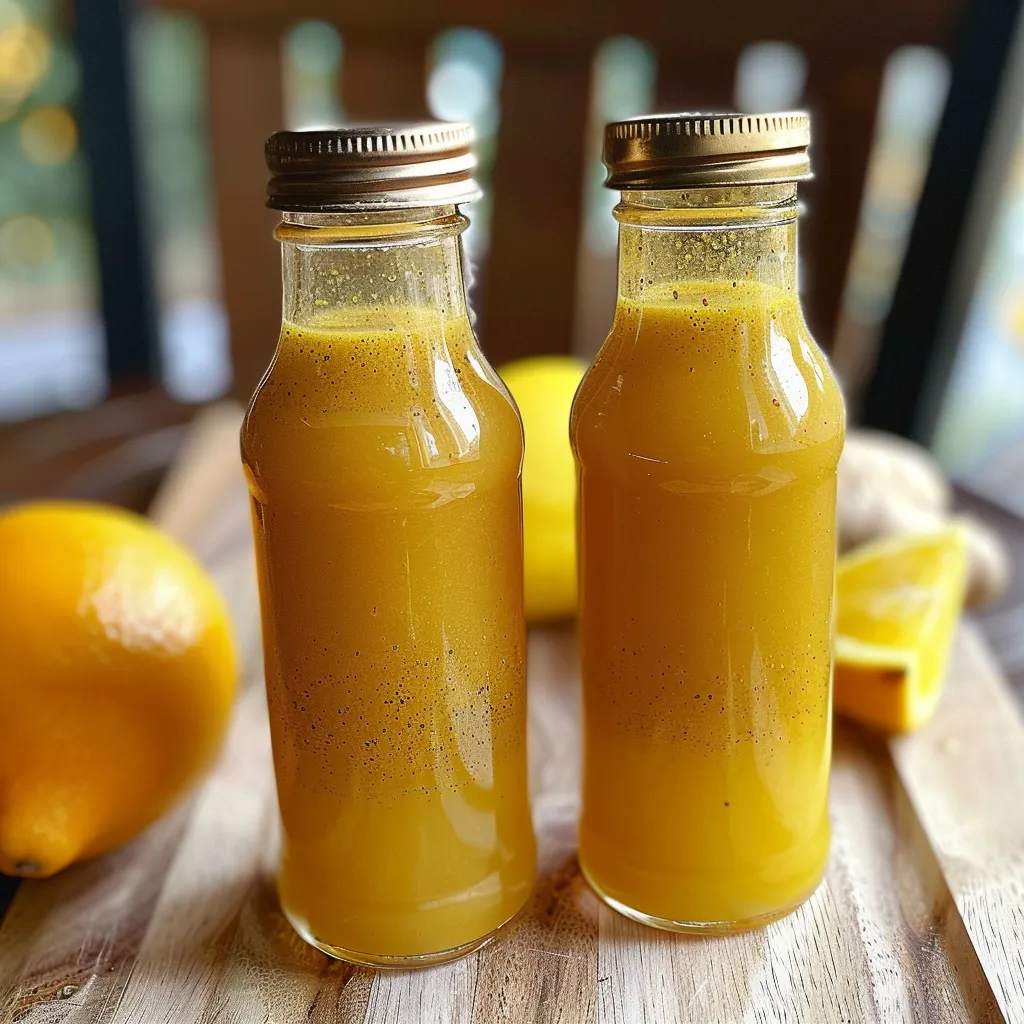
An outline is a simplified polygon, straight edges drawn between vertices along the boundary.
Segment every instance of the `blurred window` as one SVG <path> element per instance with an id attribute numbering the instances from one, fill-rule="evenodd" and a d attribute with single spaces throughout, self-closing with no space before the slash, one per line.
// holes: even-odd
<path id="1" fill-rule="evenodd" d="M 807 78 L 807 59 L 803 50 L 795 44 L 776 41 L 761 41 L 747 46 L 740 55 L 736 68 L 734 91 L 735 106 L 738 111 L 755 114 L 795 109 L 801 105 Z M 798 252 L 798 288 L 802 291 L 811 277 L 806 265 L 807 253 L 801 248 Z"/>
<path id="2" fill-rule="evenodd" d="M 753 114 L 793 109 L 801 102 L 807 77 L 807 59 L 802 49 L 795 45 L 783 42 L 764 41 L 749 45 L 741 54 L 736 67 L 735 100 L 737 110 Z"/>
<path id="3" fill-rule="evenodd" d="M 0 419 L 12 420 L 93 403 L 105 394 L 106 381 L 92 233 L 88 214 L 87 171 L 79 146 L 74 106 L 79 84 L 79 65 L 66 31 L 67 8 L 58 0 L 0 0 L 0 223 Z"/>
<path id="4" fill-rule="evenodd" d="M 933 140 L 948 90 L 950 71 L 947 57 L 932 47 L 910 46 L 897 49 L 886 63 L 876 124 L 875 139 L 865 181 L 858 232 L 853 248 L 832 353 L 851 399 L 855 399 L 874 362 L 880 330 L 890 306 L 931 154 Z"/>
<path id="5" fill-rule="evenodd" d="M 488 249 L 492 208 L 491 183 L 500 115 L 500 93 L 504 54 L 499 42 L 487 32 L 470 28 L 452 28 L 438 35 L 431 48 L 426 101 L 433 116 L 449 121 L 466 121 L 472 124 L 477 135 L 476 152 L 478 158 L 477 177 L 484 192 L 483 198 L 468 208 L 471 225 L 465 235 L 467 251 L 476 258 L 482 258 Z"/>
<path id="6" fill-rule="evenodd" d="M 154 254 L 154 273 L 160 311 L 159 328 L 165 390 L 184 401 L 205 401 L 223 394 L 230 384 L 231 370 L 226 319 L 220 299 L 219 271 L 206 126 L 206 40 L 199 22 L 186 14 L 158 9 L 142 9 L 133 25 L 135 96 L 150 241 Z"/>
<path id="7" fill-rule="evenodd" d="M 1006 186 L 940 412 L 932 447 L 945 469 L 956 479 L 1024 516 L 1024 124 Z"/>
<path id="8" fill-rule="evenodd" d="M 343 55 L 342 39 L 334 25 L 321 20 L 304 20 L 293 25 L 284 36 L 283 82 L 285 121 L 289 130 L 312 130 L 333 127 L 339 124 L 343 118 L 339 95 L 340 72 Z"/>
<path id="9" fill-rule="evenodd" d="M 653 108 L 657 62 L 654 51 L 645 41 L 629 36 L 616 36 L 603 41 L 594 57 L 588 151 L 589 155 L 585 171 L 584 193 L 585 211 L 585 245 L 596 253 L 615 255 L 617 241 L 617 223 L 610 213 L 618 201 L 618 194 L 604 187 L 605 169 L 601 160 L 604 126 L 607 122 L 642 115 Z"/>
<path id="10" fill-rule="evenodd" d="M 573 349 L 588 357 L 596 353 L 607 332 L 613 313 L 616 290 L 616 264 L 617 224 L 611 212 L 618 201 L 618 193 L 604 187 L 605 169 L 601 159 L 604 127 L 607 122 L 640 115 L 654 107 L 657 60 L 653 47 L 640 39 L 629 36 L 614 36 L 603 41 L 594 54 L 592 70 L 590 103 L 582 187 L 583 216 L 582 235 L 578 248 Z"/>
<path id="11" fill-rule="evenodd" d="M 933 138 L 947 93 L 950 73 L 947 58 L 934 48 L 914 46 L 895 51 L 886 65 L 876 127 L 876 139 L 867 174 L 859 234 L 853 251 L 844 301 L 844 313 L 862 324 L 880 325 L 888 311 L 929 159 Z"/>

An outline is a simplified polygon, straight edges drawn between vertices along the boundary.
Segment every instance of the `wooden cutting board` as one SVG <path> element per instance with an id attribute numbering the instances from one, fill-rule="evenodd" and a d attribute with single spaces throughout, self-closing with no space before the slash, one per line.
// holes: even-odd
<path id="1" fill-rule="evenodd" d="M 246 494 L 237 456 L 238 410 L 224 405 L 197 420 L 188 448 L 152 510 L 155 518 L 190 545 L 212 570 L 232 606 L 244 653 L 246 680 L 220 763 L 190 800 L 126 848 L 50 880 L 23 883 L 0 929 L 0 1022 L 179 1024 L 198 1022 L 358 1022 L 368 1024 L 523 1024 L 735 1022 L 1024 1022 L 1024 720 L 974 628 L 960 630 L 946 693 L 935 720 L 913 736 L 889 742 L 837 721 L 831 807 L 834 837 L 828 877 L 814 897 L 795 914 L 758 932 L 722 938 L 683 937 L 644 929 L 600 905 L 579 876 L 574 855 L 578 792 L 578 672 L 573 634 L 567 629 L 534 630 L 530 640 L 530 748 L 542 876 L 527 912 L 490 946 L 458 962 L 419 972 L 377 972 L 336 963 L 298 941 L 277 910 L 272 880 L 276 840 L 276 809 L 261 672 L 257 607 Z"/>

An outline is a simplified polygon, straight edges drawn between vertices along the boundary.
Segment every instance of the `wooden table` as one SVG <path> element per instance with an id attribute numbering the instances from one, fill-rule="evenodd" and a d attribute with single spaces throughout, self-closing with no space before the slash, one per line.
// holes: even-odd
<path id="1" fill-rule="evenodd" d="M 758 932 L 718 939 L 667 935 L 630 923 L 599 903 L 580 878 L 573 856 L 578 797 L 577 663 L 571 629 L 534 630 L 530 642 L 530 741 L 534 806 L 542 873 L 529 910 L 492 945 L 453 964 L 419 972 L 377 972 L 336 963 L 298 941 L 278 912 L 271 875 L 276 843 L 276 811 L 263 690 L 247 501 L 237 457 L 238 410 L 219 406 L 198 420 L 186 450 L 153 507 L 154 518 L 189 544 L 212 569 L 231 605 L 244 654 L 245 682 L 221 761 L 192 798 L 125 849 L 47 881 L 23 883 L 0 929 L 0 1020 L 60 1024 L 190 1024 L 194 1022 L 364 1022 L 368 1024 L 524 1024 L 734 1022 L 1024 1022 L 1024 720 L 977 632 L 967 624 L 958 638 L 947 690 L 934 721 L 911 737 L 887 741 L 837 721 L 832 792 L 833 848 L 826 882 L 799 912 Z"/>

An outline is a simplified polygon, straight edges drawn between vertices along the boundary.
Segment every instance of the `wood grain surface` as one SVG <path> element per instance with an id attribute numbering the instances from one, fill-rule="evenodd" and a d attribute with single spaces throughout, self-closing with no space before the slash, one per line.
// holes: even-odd
<path id="1" fill-rule="evenodd" d="M 1024 721 L 1020 709 L 976 629 L 964 628 L 955 651 L 950 676 L 937 713 L 925 730 L 890 741 L 891 753 L 901 779 L 932 846 L 974 948 L 1006 1020 L 1024 1021 Z"/>
<path id="2" fill-rule="evenodd" d="M 574 636 L 568 627 L 532 631 L 529 650 L 531 771 L 541 870 L 536 891 L 525 912 L 490 946 L 453 964 L 418 972 L 377 972 L 333 962 L 297 939 L 278 911 L 272 878 L 277 836 L 246 494 L 237 455 L 238 410 L 220 407 L 198 421 L 187 451 L 154 507 L 154 516 L 206 560 L 227 596 L 238 626 L 246 677 L 222 758 L 197 792 L 178 809 L 119 852 L 46 881 L 23 884 L 0 930 L 0 1022 L 176 1024 L 242 1022 L 338 1024 L 577 1024 L 675 1024 L 679 1022 L 1024 1022 L 1021 961 L 1024 852 L 1024 724 L 976 634 L 969 627 L 959 636 L 949 689 L 935 721 L 913 737 L 889 742 L 837 722 L 832 793 L 833 847 L 826 883 L 797 913 L 760 931 L 722 938 L 679 937 L 642 928 L 600 905 L 580 877 L 575 862 L 575 822 L 578 810 L 578 675 Z"/>

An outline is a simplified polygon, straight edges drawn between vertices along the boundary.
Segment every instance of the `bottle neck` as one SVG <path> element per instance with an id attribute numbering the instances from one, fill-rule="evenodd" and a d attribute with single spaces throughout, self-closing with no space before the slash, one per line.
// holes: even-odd
<path id="1" fill-rule="evenodd" d="M 667 302 L 689 292 L 709 288 L 743 288 L 750 283 L 797 294 L 797 261 L 796 238 L 797 205 L 795 184 L 689 189 L 685 191 L 625 191 L 614 213 L 620 225 L 618 256 L 618 302 L 631 305 Z"/>
<path id="2" fill-rule="evenodd" d="M 391 326 L 412 316 L 425 320 L 468 317 L 464 278 L 465 264 L 460 235 L 469 223 L 453 205 L 429 208 L 352 213 L 308 214 L 286 213 L 275 234 L 282 245 L 283 287 L 283 315 L 286 322 L 305 327 L 339 329 Z"/>

